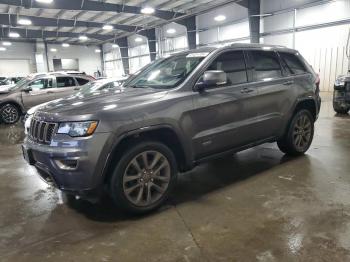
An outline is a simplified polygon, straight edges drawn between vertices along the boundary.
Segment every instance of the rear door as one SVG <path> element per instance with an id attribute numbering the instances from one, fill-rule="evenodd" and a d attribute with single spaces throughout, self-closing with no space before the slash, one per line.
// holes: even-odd
<path id="1" fill-rule="evenodd" d="M 258 95 L 255 101 L 257 103 L 258 117 L 256 127 L 259 131 L 257 134 L 257 138 L 261 140 L 274 137 L 280 134 L 283 124 L 284 116 L 290 107 L 291 100 L 288 93 L 291 91 L 291 87 L 293 84 L 293 79 L 289 79 L 284 77 L 279 58 L 277 53 L 273 51 L 259 50 L 246 51 L 249 58 L 249 65 L 252 71 L 252 80 L 258 87 Z"/>
<path id="2" fill-rule="evenodd" d="M 55 95 L 55 99 L 56 99 L 71 95 L 79 90 L 79 88 L 77 85 L 77 83 L 74 77 L 68 76 L 57 76 L 56 79 L 56 85 L 57 85 L 54 91 Z"/>
<path id="3" fill-rule="evenodd" d="M 258 130 L 255 128 L 257 113 L 255 105 L 255 101 L 258 94 L 256 87 L 248 82 L 248 75 L 246 67 L 245 57 L 243 51 L 231 50 L 222 53 L 214 60 L 206 70 L 223 70 L 227 75 L 227 84 L 218 86 L 214 86 L 194 95 L 194 109 L 191 114 L 194 132 L 193 143 L 193 147 L 197 158 L 205 157 L 207 155 L 246 145 L 254 141 Z"/>

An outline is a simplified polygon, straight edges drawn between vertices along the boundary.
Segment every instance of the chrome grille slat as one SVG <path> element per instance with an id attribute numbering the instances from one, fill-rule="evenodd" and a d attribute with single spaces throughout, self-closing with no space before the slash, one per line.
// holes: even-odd
<path id="1" fill-rule="evenodd" d="M 52 137 L 56 131 L 58 124 L 50 122 L 43 121 L 33 118 L 30 125 L 29 135 L 31 138 L 33 140 L 40 143 L 50 144 Z"/>

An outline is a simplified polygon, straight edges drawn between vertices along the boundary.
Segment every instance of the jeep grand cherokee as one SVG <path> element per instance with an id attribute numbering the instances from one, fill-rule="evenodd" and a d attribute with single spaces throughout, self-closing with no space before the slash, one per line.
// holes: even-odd
<path id="1" fill-rule="evenodd" d="M 320 107 L 320 101 L 317 76 L 297 51 L 281 47 L 247 44 L 234 44 L 223 48 L 205 48 L 183 52 L 167 58 L 161 59 L 126 81 L 121 89 L 77 99 L 50 103 L 36 112 L 31 123 L 29 133 L 24 142 L 23 151 L 25 159 L 39 171 L 40 176 L 68 194 L 91 197 L 106 189 L 117 205 L 129 211 L 139 213 L 150 211 L 160 206 L 167 198 L 175 183 L 178 172 L 184 172 L 205 161 L 236 152 L 267 142 L 277 142 L 280 149 L 286 154 L 297 155 L 305 153 L 313 140 L 314 126 Z"/>

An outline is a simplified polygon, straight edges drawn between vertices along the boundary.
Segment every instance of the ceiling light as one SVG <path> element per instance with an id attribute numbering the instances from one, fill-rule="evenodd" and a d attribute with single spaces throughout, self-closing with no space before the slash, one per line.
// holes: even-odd
<path id="1" fill-rule="evenodd" d="M 20 36 L 20 34 L 16 32 L 9 32 L 9 37 L 14 38 L 19 38 Z"/>
<path id="2" fill-rule="evenodd" d="M 168 28 L 170 29 L 166 29 L 168 30 L 166 31 L 168 34 L 172 34 L 176 33 L 176 29 L 172 28 Z"/>
<path id="3" fill-rule="evenodd" d="M 144 40 L 140 37 L 136 37 L 138 38 L 135 38 L 135 42 L 142 42 Z"/>
<path id="4" fill-rule="evenodd" d="M 49 4 L 53 2 L 53 0 L 36 0 L 36 2 L 42 3 Z"/>
<path id="5" fill-rule="evenodd" d="M 114 44 L 113 43 L 112 48 L 118 48 L 120 46 L 118 44 Z"/>
<path id="6" fill-rule="evenodd" d="M 274 15 L 271 13 L 264 13 L 266 14 L 260 14 L 252 15 L 249 17 L 268 17 Z"/>
<path id="7" fill-rule="evenodd" d="M 85 41 L 89 38 L 88 37 L 84 35 L 80 35 L 82 36 L 79 36 L 79 38 L 81 41 Z"/>
<path id="8" fill-rule="evenodd" d="M 0 47 L 0 51 L 6 51 L 6 48 L 4 47 Z"/>
<path id="9" fill-rule="evenodd" d="M 18 20 L 17 23 L 21 25 L 31 25 L 32 23 L 32 21 L 28 19 L 22 18 Z"/>
<path id="10" fill-rule="evenodd" d="M 71 45 L 67 43 L 63 43 L 62 46 L 65 47 L 69 47 Z"/>
<path id="11" fill-rule="evenodd" d="M 106 25 L 103 26 L 103 30 L 113 30 L 113 26 L 111 25 L 106 24 Z"/>
<path id="12" fill-rule="evenodd" d="M 50 51 L 53 52 L 57 52 L 57 49 L 55 48 L 51 48 Z"/>
<path id="13" fill-rule="evenodd" d="M 97 53 L 101 53 L 101 50 L 99 49 L 95 49 L 96 54 Z"/>
<path id="14" fill-rule="evenodd" d="M 155 12 L 155 9 L 151 7 L 145 7 L 141 9 L 141 13 L 146 14 L 151 14 Z"/>
<path id="15" fill-rule="evenodd" d="M 213 18 L 215 19 L 213 20 L 218 21 L 224 21 L 226 18 L 227 17 L 223 15 L 219 15 Z"/>
<path id="16" fill-rule="evenodd" d="M 13 44 L 10 42 L 2 42 L 2 45 L 5 46 L 10 46 Z"/>

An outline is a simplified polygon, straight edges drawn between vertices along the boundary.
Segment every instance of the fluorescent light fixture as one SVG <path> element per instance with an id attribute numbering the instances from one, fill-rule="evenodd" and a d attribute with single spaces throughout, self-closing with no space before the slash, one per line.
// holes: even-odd
<path id="1" fill-rule="evenodd" d="M 140 37 L 136 37 L 135 40 L 135 42 L 142 42 L 144 40 Z"/>
<path id="2" fill-rule="evenodd" d="M 155 11 L 155 9 L 151 7 L 144 7 L 141 9 L 141 13 L 146 14 L 153 14 Z"/>
<path id="3" fill-rule="evenodd" d="M 96 54 L 97 53 L 101 53 L 101 50 L 99 49 L 95 49 Z"/>
<path id="4" fill-rule="evenodd" d="M 71 45 L 67 43 L 63 43 L 62 46 L 65 47 L 69 47 Z"/>
<path id="5" fill-rule="evenodd" d="M 81 41 L 85 41 L 89 38 L 88 37 L 84 35 L 80 35 L 82 36 L 79 36 L 79 38 Z"/>
<path id="6" fill-rule="evenodd" d="M 215 19 L 213 20 L 218 21 L 222 21 L 226 20 L 226 16 L 222 15 L 219 15 L 213 18 Z"/>
<path id="7" fill-rule="evenodd" d="M 5 51 L 8 50 L 4 47 L 0 47 L 0 51 Z"/>
<path id="8" fill-rule="evenodd" d="M 36 0 L 36 2 L 47 4 L 49 4 L 53 2 L 53 0 Z"/>
<path id="9" fill-rule="evenodd" d="M 172 28 L 168 28 L 170 29 L 166 29 L 168 30 L 166 31 L 168 34 L 172 34 L 176 33 L 176 29 Z"/>
<path id="10" fill-rule="evenodd" d="M 21 19 L 18 19 L 17 23 L 20 25 L 31 25 L 32 23 L 32 21 L 28 19 L 24 18 L 19 18 Z"/>
<path id="11" fill-rule="evenodd" d="M 6 42 L 2 42 L 2 45 L 5 46 L 10 46 L 13 44 L 10 42 L 4 41 Z"/>
<path id="12" fill-rule="evenodd" d="M 113 43 L 112 48 L 118 48 L 120 46 L 118 44 L 114 44 Z"/>
<path id="13" fill-rule="evenodd" d="M 50 51 L 53 52 L 57 52 L 57 49 L 55 48 L 51 48 Z"/>
<path id="14" fill-rule="evenodd" d="M 16 32 L 9 32 L 9 37 L 12 38 L 19 38 L 20 36 L 20 34 Z"/>
<path id="15" fill-rule="evenodd" d="M 113 26 L 111 25 L 106 24 L 106 25 L 103 26 L 103 30 L 113 30 Z"/>
<path id="16" fill-rule="evenodd" d="M 263 14 L 252 15 L 249 17 L 266 17 L 274 15 L 271 13 L 267 13 Z"/>

